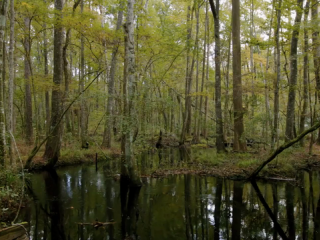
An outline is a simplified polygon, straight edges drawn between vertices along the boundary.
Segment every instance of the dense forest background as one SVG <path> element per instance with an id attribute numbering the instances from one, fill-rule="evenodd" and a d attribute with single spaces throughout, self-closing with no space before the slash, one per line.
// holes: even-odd
<path id="1" fill-rule="evenodd" d="M 21 146 L 32 146 L 33 150 L 28 159 L 29 164 L 38 150 L 53 166 L 58 159 L 60 149 L 78 149 L 96 145 L 103 149 L 122 146 L 122 152 L 126 152 L 135 144 L 145 145 L 155 136 L 164 135 L 173 139 L 180 145 L 190 142 L 196 144 L 212 142 L 220 153 L 225 151 L 226 145 L 231 143 L 235 151 L 246 151 L 248 140 L 263 143 L 273 149 L 282 142 L 292 139 L 312 125 L 318 117 L 320 80 L 320 54 L 318 1 L 257 0 L 231 1 L 208 0 L 178 1 L 139 0 L 133 1 L 112 0 L 38 1 L 2 0 L 0 15 L 0 74 L 0 158 L 2 165 L 15 164 L 17 153 L 13 152 L 15 141 Z M 320 134 L 311 134 L 309 139 L 310 151 L 314 142 L 320 142 Z M 308 143 L 302 140 L 301 145 Z"/>

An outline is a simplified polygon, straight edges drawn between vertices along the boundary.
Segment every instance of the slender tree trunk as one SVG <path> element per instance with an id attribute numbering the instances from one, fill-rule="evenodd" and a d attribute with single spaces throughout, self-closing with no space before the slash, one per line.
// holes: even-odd
<path id="1" fill-rule="evenodd" d="M 29 17 L 25 17 L 24 21 L 26 32 L 27 33 L 24 37 L 24 47 L 25 51 L 24 66 L 25 89 L 25 129 L 26 137 L 25 135 L 26 144 L 28 145 L 32 145 L 33 143 L 33 120 L 32 101 L 31 86 L 30 81 L 31 83 L 31 63 L 30 52 L 31 48 L 30 43 L 30 19 Z"/>
<path id="2" fill-rule="evenodd" d="M 67 53 L 68 47 L 70 43 L 71 33 L 71 28 L 68 28 L 66 34 L 65 43 L 63 47 L 63 53 L 62 51 L 63 59 L 63 68 L 64 66 L 63 73 L 64 71 L 65 88 L 64 101 L 67 102 L 69 98 L 69 87 L 71 79 L 71 62 L 70 65 L 70 69 L 69 67 L 69 63 L 67 57 Z M 65 113 L 66 128 L 67 132 L 72 132 L 71 122 L 70 117 L 70 111 L 69 111 Z M 73 7 L 72 16 L 74 16 L 75 11 L 78 6 L 79 5 L 81 0 L 77 0 L 74 4 Z"/>
<path id="3" fill-rule="evenodd" d="M 47 32 L 46 30 L 47 26 L 45 22 L 44 26 L 44 30 L 43 34 L 44 42 L 43 50 L 44 58 L 44 74 L 46 78 L 47 80 L 48 78 L 49 73 L 48 66 L 48 47 Z M 45 90 L 45 100 L 46 118 L 46 131 L 47 135 L 49 133 L 50 125 L 50 100 L 49 91 L 47 90 Z M 46 1 L 45 2 L 46 4 Z"/>
<path id="4" fill-rule="evenodd" d="M 196 54 L 195 52 L 196 58 L 196 93 L 197 95 L 199 90 L 199 85 L 199 14 L 200 8 L 198 0 L 197 0 L 195 5 L 196 9 L 196 33 L 195 48 Z M 194 143 L 196 144 L 200 142 L 199 135 L 197 131 L 197 127 L 199 115 L 198 112 L 199 105 L 198 101 L 198 97 L 196 94 L 195 99 L 195 103 L 194 120 L 193 142 Z"/>
<path id="5" fill-rule="evenodd" d="M 87 144 L 87 125 L 86 120 L 87 120 L 86 105 L 83 94 L 81 97 L 80 104 L 80 135 L 82 148 L 85 148 Z M 81 39 L 80 56 L 80 75 L 79 88 L 81 93 L 84 90 L 85 80 L 84 76 L 85 70 L 84 47 L 84 37 L 85 36 L 81 35 Z M 84 4 L 84 0 L 81 0 L 81 13 L 83 13 Z"/>
<path id="6" fill-rule="evenodd" d="M 294 28 L 292 34 L 290 54 L 290 71 L 289 88 L 288 99 L 287 110 L 286 123 L 286 127 L 285 136 L 287 142 L 295 137 L 295 131 L 294 133 L 295 125 L 295 100 L 297 80 L 297 52 L 299 36 L 301 17 L 302 19 L 302 8 L 303 0 L 297 0 L 297 5 L 300 9 L 297 8 L 296 13 Z"/>
<path id="7" fill-rule="evenodd" d="M 113 115 L 114 101 L 114 94 L 115 76 L 117 64 L 117 59 L 119 44 L 120 38 L 118 37 L 115 42 L 115 44 L 113 48 L 112 55 L 110 73 L 110 77 L 108 89 L 108 91 L 107 114 L 106 112 L 107 117 L 105 123 L 104 134 L 103 139 L 102 146 L 109 148 L 111 147 L 111 139 L 113 123 L 113 118 L 112 113 Z M 123 18 L 122 3 L 120 3 L 120 9 L 118 12 L 117 24 L 116 28 L 116 32 L 119 33 L 121 29 L 122 21 Z"/>
<path id="8" fill-rule="evenodd" d="M 246 142 L 243 135 L 244 131 L 243 118 L 244 110 L 242 104 L 242 93 L 241 70 L 241 56 L 240 33 L 240 0 L 232 0 L 232 25 L 233 59 L 233 94 L 234 116 L 234 143 L 233 147 L 235 151 L 246 151 Z"/>
<path id="9" fill-rule="evenodd" d="M 207 64 L 206 73 L 206 83 L 210 82 L 209 81 L 209 64 L 210 46 L 210 40 L 209 42 L 210 36 L 210 31 L 209 18 L 207 17 L 208 24 L 207 27 L 207 45 L 206 66 Z M 205 101 L 205 107 L 204 111 L 205 111 L 204 117 L 203 130 L 203 136 L 206 140 L 207 136 L 207 132 L 208 134 L 207 128 L 208 104 L 208 98 L 207 94 L 206 94 Z M 207 85 L 206 87 L 206 93 L 207 93 Z"/>
<path id="10" fill-rule="evenodd" d="M 190 58 L 191 38 L 192 27 L 191 20 L 191 16 L 193 13 L 190 14 L 191 9 L 189 5 L 188 7 L 187 20 L 187 41 L 186 45 L 187 49 L 187 55 L 186 72 L 185 91 L 185 110 L 183 116 L 183 124 L 181 133 L 180 138 L 180 145 L 184 144 L 185 139 L 185 135 L 188 130 L 188 122 L 189 116 L 188 118 L 189 112 L 189 101 L 191 101 L 191 99 L 189 95 L 190 93 L 189 89 L 190 89 L 191 80 L 190 77 L 192 77 L 191 74 Z"/>
<path id="11" fill-rule="evenodd" d="M 5 154 L 5 122 L 4 101 L 4 94 L 3 96 L 4 90 L 3 92 L 4 86 L 4 79 L 5 81 L 3 74 L 4 68 L 3 55 L 4 57 L 3 47 L 0 47 L 0 165 L 4 166 Z M 2 0 L 0 6 L 0 46 L 3 46 L 4 44 L 6 20 L 8 3 L 8 0 Z"/>
<path id="12" fill-rule="evenodd" d="M 226 92 L 225 96 L 224 113 L 224 131 L 225 137 L 224 135 L 224 140 L 227 140 L 227 136 L 229 136 L 231 119 L 231 112 L 229 112 L 229 74 L 230 66 L 231 48 L 231 31 L 230 34 L 228 42 L 228 47 L 226 72 L 225 85 Z"/>
<path id="13" fill-rule="evenodd" d="M 203 119 L 202 114 L 203 98 L 204 88 L 204 84 L 206 69 L 206 60 L 207 44 L 208 18 L 208 4 L 206 1 L 206 5 L 205 22 L 205 29 L 204 36 L 203 53 L 202 72 L 201 89 L 200 104 L 198 113 L 199 115 L 197 127 L 198 127 L 197 132 L 198 135 L 200 135 L 200 129 L 202 126 L 202 121 Z"/>
<path id="14" fill-rule="evenodd" d="M 47 140 L 45 148 L 44 158 L 47 162 L 47 167 L 52 169 L 58 160 L 60 154 L 61 140 L 61 125 L 59 122 L 59 119 L 62 113 L 62 103 L 61 105 L 62 98 L 61 85 L 63 81 L 63 56 L 62 58 L 63 50 L 63 30 L 58 21 L 61 21 L 63 5 L 63 0 L 56 0 L 54 5 L 56 10 L 55 14 L 54 35 L 54 51 L 53 62 L 54 66 L 53 73 L 53 79 L 54 87 L 52 91 L 52 101 L 51 115 L 50 130 L 54 130 L 51 137 Z M 58 124 L 60 125 L 57 128 L 56 125 Z"/>
<path id="15" fill-rule="evenodd" d="M 125 178 L 129 180 L 132 186 L 140 186 L 141 182 L 140 178 L 137 173 L 136 164 L 135 158 L 133 152 L 133 137 L 134 129 L 136 126 L 136 122 L 134 98 L 134 93 L 136 81 L 135 78 L 135 63 L 134 40 L 134 0 L 128 0 L 126 24 L 124 25 L 125 39 L 125 53 L 124 76 L 124 84 L 123 88 L 124 102 L 124 112 L 123 131 L 121 146 L 122 153 L 121 172 L 121 178 Z"/>
<path id="16" fill-rule="evenodd" d="M 303 77 L 303 105 L 301 114 L 300 119 L 300 123 L 299 134 L 301 134 L 305 129 L 305 121 L 307 113 L 308 103 L 308 74 L 309 70 L 308 51 L 309 46 L 308 41 L 308 31 L 306 27 L 308 23 L 308 17 L 310 0 L 308 0 L 306 3 L 304 14 L 304 27 L 305 25 L 304 32 L 304 56 Z M 304 146 L 304 139 L 301 139 L 300 144 L 302 146 Z"/>
<path id="17" fill-rule="evenodd" d="M 267 77 L 269 69 L 269 60 L 270 48 L 268 45 L 267 52 L 267 57 L 266 62 L 265 75 L 263 80 L 265 87 L 265 99 L 266 117 L 266 132 L 265 139 L 267 139 L 269 138 L 268 133 L 269 127 L 271 130 L 271 139 L 272 137 L 272 130 L 273 132 L 272 126 L 272 122 L 270 109 L 269 94 L 269 89 L 267 79 Z M 272 5 L 272 12 L 271 16 L 269 32 L 268 37 L 270 42 L 272 27 L 273 23 L 273 19 L 275 6 L 275 0 L 273 0 Z M 262 68 L 262 63 L 261 65 L 261 70 Z M 271 141 L 272 142 L 273 142 L 272 138 Z"/>
<path id="18" fill-rule="evenodd" d="M 14 20 L 15 16 L 14 5 L 14 0 L 10 0 L 10 34 L 9 55 L 9 82 L 8 86 L 9 94 L 8 98 L 9 98 L 8 114 L 9 124 L 8 122 L 9 129 L 7 129 L 11 132 L 10 137 L 9 147 L 10 163 L 12 165 L 16 165 L 15 158 L 13 158 L 13 140 L 11 134 L 15 134 L 13 132 L 13 123 L 14 125 L 13 118 L 13 105 L 14 85 L 14 73 L 15 69 L 14 64 L 14 44 L 15 40 L 14 29 Z"/>
<path id="19" fill-rule="evenodd" d="M 312 35 L 312 43 L 313 47 L 312 49 L 313 55 L 314 71 L 316 83 L 316 86 L 317 94 L 320 101 L 320 53 L 319 46 L 320 48 L 319 41 L 319 33 L 318 28 L 312 28 L 314 29 Z M 311 4 L 312 8 L 311 10 L 312 22 L 316 24 L 317 23 L 319 18 L 318 14 L 319 1 L 315 0 L 311 0 Z M 317 145 L 320 145 L 320 128 L 318 132 L 318 137 L 316 141 Z"/>
<path id="20" fill-rule="evenodd" d="M 278 0 L 278 6 L 276 11 L 277 21 L 277 25 L 275 33 L 276 49 L 276 72 L 277 76 L 276 80 L 274 84 L 274 118 L 272 136 L 271 145 L 271 149 L 273 150 L 275 146 L 276 142 L 278 142 L 278 132 L 279 112 L 279 87 L 281 75 L 280 64 L 280 50 L 279 33 L 281 25 L 281 10 L 282 0 Z"/>
<path id="21" fill-rule="evenodd" d="M 219 0 L 216 0 L 216 4 L 214 4 L 213 0 L 209 0 L 210 4 L 213 15 L 214 20 L 214 24 L 215 46 L 215 102 L 216 124 L 216 142 L 217 152 L 223 152 L 227 151 L 225 149 L 223 135 L 223 121 L 222 117 L 221 96 L 221 60 L 220 55 L 221 57 L 220 44 L 220 32 L 219 11 L 220 5 Z"/>

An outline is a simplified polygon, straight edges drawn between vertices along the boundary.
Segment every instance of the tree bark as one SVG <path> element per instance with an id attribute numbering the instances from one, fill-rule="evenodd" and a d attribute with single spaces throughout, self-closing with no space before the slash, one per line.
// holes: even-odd
<path id="1" fill-rule="evenodd" d="M 271 141 L 271 149 L 273 150 L 275 145 L 278 140 L 278 135 L 279 109 L 279 86 L 281 77 L 280 60 L 280 48 L 279 35 L 281 20 L 281 10 L 282 0 L 278 0 L 278 7 L 276 8 L 277 24 L 275 33 L 276 49 L 276 73 L 277 77 L 275 82 L 274 83 L 274 118 L 272 134 Z"/>
<path id="2" fill-rule="evenodd" d="M 244 110 L 242 104 L 242 93 L 241 70 L 241 56 L 240 33 L 240 0 L 232 0 L 232 32 L 233 54 L 233 94 L 234 116 L 234 142 L 233 149 L 236 151 L 246 151 L 246 142 L 243 135 L 244 131 L 243 118 Z"/>
<path id="3" fill-rule="evenodd" d="M 0 47 L 0 99 L 0 165 L 4 166 L 5 154 L 5 122 L 4 101 L 4 94 L 3 96 L 4 90 L 3 92 L 4 86 L 4 80 L 5 80 L 3 76 L 4 66 L 3 58 L 4 54 L 3 50 L 5 49 L 2 47 L 4 44 L 6 20 L 8 4 L 8 0 L 2 0 L 0 3 Z"/>
<path id="4" fill-rule="evenodd" d="M 304 27 L 305 25 L 304 34 L 304 56 L 303 77 L 303 105 L 301 114 L 300 118 L 300 122 L 299 133 L 302 133 L 305 129 L 305 121 L 307 113 L 308 103 L 308 74 L 309 70 L 308 51 L 309 46 L 308 41 L 308 31 L 306 27 L 308 22 L 309 5 L 310 1 L 311 0 L 307 0 L 304 13 Z M 302 138 L 299 145 L 304 146 L 304 141 Z"/>
<path id="5" fill-rule="evenodd" d="M 187 41 L 186 45 L 187 51 L 186 75 L 185 88 L 185 107 L 183 117 L 183 124 L 180 137 L 179 144 L 182 145 L 184 144 L 186 132 L 188 131 L 189 107 L 191 99 L 190 95 L 189 97 L 190 91 L 191 79 L 192 77 L 191 72 L 192 66 L 191 68 L 190 61 L 191 35 L 192 29 L 191 18 L 192 12 L 190 16 L 190 13 L 191 9 L 189 5 L 188 7 L 187 20 Z"/>
<path id="6" fill-rule="evenodd" d="M 63 63 L 64 71 L 63 69 L 64 75 L 65 85 L 64 102 L 67 102 L 69 98 L 69 87 L 71 79 L 71 69 L 67 66 L 69 66 L 69 63 L 67 57 L 67 53 L 68 47 L 70 43 L 71 33 L 71 28 L 68 28 L 66 34 L 65 43 L 63 47 Z M 70 117 L 70 112 L 68 111 L 65 116 L 66 126 L 67 133 L 68 132 L 72 132 L 71 122 Z M 74 4 L 73 7 L 72 16 L 74 16 L 75 11 L 78 6 L 79 5 L 81 0 L 77 0 Z"/>
<path id="7" fill-rule="evenodd" d="M 136 81 L 135 78 L 135 63 L 134 40 L 134 0 L 128 0 L 126 24 L 124 25 L 125 39 L 125 53 L 124 76 L 124 84 L 123 88 L 124 100 L 124 111 L 123 132 L 121 146 L 122 153 L 121 170 L 121 178 L 128 178 L 132 186 L 140 186 L 141 182 L 140 178 L 137 173 L 136 164 L 135 158 L 133 152 L 133 137 L 134 129 L 136 126 L 136 122 L 134 98 L 134 93 Z"/>
<path id="8" fill-rule="evenodd" d="M 31 63 L 30 52 L 31 48 L 30 43 L 30 26 L 31 22 L 29 17 L 25 17 L 24 21 L 26 33 L 24 37 L 24 47 L 25 51 L 24 66 L 25 89 L 25 129 L 26 137 L 25 135 L 26 144 L 28 145 L 32 145 L 33 143 L 33 121 L 32 100 L 31 87 L 30 83 L 31 79 Z"/>
<path id="9" fill-rule="evenodd" d="M 107 114 L 106 112 L 107 117 L 105 123 L 103 140 L 102 145 L 104 147 L 110 148 L 111 146 L 111 139 L 113 123 L 113 118 L 112 113 L 113 115 L 114 101 L 114 94 L 115 76 L 117 64 L 117 58 L 119 46 L 120 39 L 118 36 L 115 40 L 114 44 L 115 44 L 112 51 L 112 55 L 110 71 L 110 78 L 108 87 Z M 118 12 L 117 22 L 116 29 L 116 34 L 120 33 L 122 22 L 123 16 L 123 12 L 122 8 L 123 3 L 120 3 L 120 9 Z"/>
<path id="10" fill-rule="evenodd" d="M 61 105 L 62 98 L 61 85 L 63 81 L 63 60 L 62 56 L 63 40 L 63 31 L 62 27 L 59 23 L 62 17 L 63 0 L 56 0 L 54 5 L 56 10 L 55 14 L 54 35 L 54 55 L 53 59 L 54 69 L 53 79 L 54 87 L 52 91 L 52 103 L 51 112 L 50 133 L 52 129 L 52 136 L 47 140 L 45 148 L 44 158 L 47 162 L 46 166 L 52 169 L 58 160 L 60 154 L 61 140 L 61 126 L 59 121 L 62 111 L 62 103 Z"/>
<path id="11" fill-rule="evenodd" d="M 301 17 L 302 19 L 302 8 L 303 0 L 297 0 L 297 7 L 294 28 L 292 34 L 290 54 L 290 72 L 289 87 L 288 100 L 287 109 L 286 124 L 286 128 L 285 135 L 286 141 L 293 139 L 295 135 L 294 131 L 295 123 L 294 118 L 295 120 L 295 100 L 297 80 L 297 51 L 299 36 Z"/>
<path id="12" fill-rule="evenodd" d="M 13 123 L 14 125 L 13 118 L 13 106 L 14 86 L 14 73 L 15 69 L 14 64 L 14 41 L 15 43 L 14 26 L 15 22 L 14 21 L 15 16 L 14 5 L 14 0 L 10 0 L 10 33 L 9 54 L 9 79 L 8 88 L 9 92 L 8 101 L 8 114 L 9 124 L 8 122 L 9 129 L 8 129 L 13 135 Z M 11 134 L 10 135 L 9 150 L 10 162 L 11 166 L 16 164 L 14 157 L 13 159 L 13 140 Z"/>
<path id="13" fill-rule="evenodd" d="M 214 4 L 213 0 L 209 0 L 210 4 L 213 15 L 214 21 L 214 25 L 215 47 L 215 102 L 216 124 L 216 142 L 217 152 L 223 152 L 227 151 L 225 149 L 223 136 L 223 121 L 222 117 L 221 96 L 221 60 L 220 55 L 221 57 L 220 42 L 220 30 L 219 11 L 220 5 L 219 0 L 216 0 L 216 4 Z"/>
<path id="14" fill-rule="evenodd" d="M 43 49 L 44 59 L 44 74 L 46 78 L 47 80 L 48 78 L 49 73 L 48 64 L 48 49 L 47 30 L 46 31 L 47 26 L 46 23 L 44 23 L 43 39 L 44 43 Z M 47 90 L 45 90 L 45 100 L 46 118 L 46 133 L 49 134 L 50 130 L 50 100 L 49 91 Z M 43 1 L 46 3 L 46 0 Z"/>
<path id="15" fill-rule="evenodd" d="M 82 148 L 85 148 L 87 144 L 87 120 L 86 105 L 83 94 L 81 97 L 80 104 L 80 135 Z M 81 93 L 84 89 L 85 85 L 85 80 L 84 76 L 85 70 L 84 48 L 84 37 L 85 36 L 81 35 L 81 39 L 80 56 L 80 75 L 79 88 Z M 83 13 L 84 4 L 84 0 L 81 0 L 81 13 Z"/>

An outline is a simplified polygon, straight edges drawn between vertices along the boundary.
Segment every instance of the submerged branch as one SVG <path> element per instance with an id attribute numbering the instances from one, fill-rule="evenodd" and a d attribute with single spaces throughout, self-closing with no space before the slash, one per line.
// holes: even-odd
<path id="1" fill-rule="evenodd" d="M 279 147 L 269 156 L 267 160 L 266 160 L 258 167 L 253 172 L 248 178 L 248 180 L 251 180 L 256 178 L 256 177 L 263 168 L 269 163 L 279 154 L 283 151 L 288 148 L 294 144 L 298 142 L 306 135 L 316 130 L 320 127 L 320 121 L 318 121 L 318 122 L 308 129 L 303 132 L 295 138 L 285 143 Z"/>

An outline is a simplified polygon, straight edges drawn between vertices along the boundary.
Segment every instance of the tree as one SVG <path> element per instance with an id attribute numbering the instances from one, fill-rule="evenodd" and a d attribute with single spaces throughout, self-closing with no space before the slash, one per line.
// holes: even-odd
<path id="1" fill-rule="evenodd" d="M 111 132 L 113 120 L 112 113 L 113 115 L 114 99 L 114 94 L 115 76 L 117 64 L 118 50 L 119 46 L 120 38 L 117 36 L 115 40 L 115 44 L 112 51 L 111 63 L 110 72 L 110 76 L 108 88 L 107 113 L 106 111 L 107 118 L 105 122 L 104 134 L 103 139 L 102 146 L 109 148 L 111 147 Z M 123 5 L 121 1 L 120 6 L 120 8 L 118 12 L 116 29 L 116 33 L 119 33 L 121 28 L 123 15 L 123 9 L 122 11 Z"/>
<path id="2" fill-rule="evenodd" d="M 277 23 L 275 32 L 276 52 L 276 64 L 275 62 L 276 68 L 276 79 L 274 83 L 274 121 L 271 140 L 271 148 L 274 149 L 274 145 L 278 140 L 278 134 L 279 108 L 279 86 L 281 75 L 280 64 L 280 46 L 279 35 L 281 19 L 281 8 L 282 0 L 278 0 L 278 6 L 276 12 L 277 19 Z"/>
<path id="3" fill-rule="evenodd" d="M 25 89 L 25 126 L 26 144 L 28 145 L 32 145 L 33 143 L 33 130 L 32 105 L 31 84 L 31 56 L 30 58 L 31 51 L 30 32 L 31 24 L 31 20 L 29 16 L 24 17 L 25 31 L 24 41 L 23 39 L 25 53 L 24 62 L 24 67 Z"/>
<path id="4" fill-rule="evenodd" d="M 3 50 L 5 33 L 6 20 L 8 4 L 8 0 L 2 0 L 0 3 L 0 163 L 3 167 L 4 166 L 5 154 L 5 122 L 4 101 L 3 91 L 4 83 L 4 77 L 3 73 L 4 69 L 4 64 L 3 60 L 4 52 Z"/>
<path id="5" fill-rule="evenodd" d="M 221 67 L 220 50 L 220 30 L 219 11 L 220 5 L 219 0 L 216 0 L 216 4 L 214 4 L 213 0 L 209 0 L 210 4 L 213 15 L 214 21 L 214 25 L 215 47 L 215 102 L 216 124 L 216 143 L 217 151 L 219 152 L 223 152 L 227 151 L 225 149 L 223 136 L 223 121 L 222 117 L 221 96 L 221 72 L 220 65 Z"/>
<path id="6" fill-rule="evenodd" d="M 63 65 L 62 67 L 63 59 L 62 55 L 63 41 L 63 29 L 60 22 L 62 17 L 63 0 L 56 0 L 54 6 L 56 11 L 55 13 L 54 36 L 54 57 L 53 61 L 54 67 L 54 72 L 53 79 L 54 87 L 52 91 L 52 98 L 51 100 L 52 104 L 51 111 L 51 115 L 50 130 L 53 130 L 52 135 L 47 141 L 45 147 L 44 158 L 47 162 L 47 167 L 52 168 L 58 160 L 60 154 L 61 140 L 61 126 L 59 123 L 59 119 L 62 113 L 62 98 L 61 85 L 63 81 Z"/>
<path id="7" fill-rule="evenodd" d="M 133 141 L 134 129 L 136 126 L 136 120 L 134 99 L 136 82 L 135 77 L 136 70 L 135 67 L 134 30 L 134 0 L 128 0 L 127 11 L 127 15 L 126 22 L 124 26 L 125 38 L 125 53 L 124 76 L 123 92 L 124 98 L 124 111 L 123 132 L 121 146 L 122 155 L 121 170 L 121 178 L 126 180 L 130 182 L 134 186 L 140 186 L 141 182 L 140 178 L 137 173 L 136 166 L 135 158 L 133 152 Z"/>
<path id="8" fill-rule="evenodd" d="M 14 69 L 15 71 L 14 62 L 14 43 L 15 39 L 14 34 L 14 20 L 15 16 L 14 5 L 14 0 L 10 0 L 10 33 L 9 54 L 9 79 L 8 88 L 9 92 L 8 97 L 8 123 L 9 129 L 7 130 L 11 132 L 10 137 L 9 148 L 10 162 L 11 164 L 15 164 L 15 162 L 13 156 L 13 151 L 12 147 L 13 147 L 12 141 L 13 141 L 11 134 L 13 134 L 13 118 L 14 114 L 13 109 L 13 105 L 14 85 Z"/>
<path id="9" fill-rule="evenodd" d="M 233 55 L 233 95 L 234 117 L 234 142 L 233 147 L 235 151 L 246 151 L 246 143 L 245 139 L 243 135 L 244 131 L 243 119 L 244 111 L 242 104 L 242 93 L 241 70 L 241 56 L 240 33 L 240 0 L 232 0 L 232 33 Z"/>
<path id="10" fill-rule="evenodd" d="M 289 85 L 288 102 L 287 106 L 286 127 L 285 136 L 287 141 L 293 139 L 295 136 L 295 105 L 296 97 L 297 73 L 298 70 L 297 65 L 297 52 L 299 36 L 301 17 L 302 19 L 302 12 L 303 14 L 302 8 L 303 0 L 297 0 L 297 4 L 296 15 L 295 19 L 294 28 L 292 32 L 291 44 L 290 53 L 290 74 Z"/>
<path id="11" fill-rule="evenodd" d="M 84 99 L 84 98 L 83 94 L 81 97 L 80 104 L 80 112 L 81 110 L 80 117 L 80 131 L 81 145 L 84 149 L 87 145 L 87 118 L 86 107 L 86 103 Z M 81 38 L 80 57 L 80 75 L 79 88 L 80 92 L 83 92 L 85 84 L 85 68 L 84 49 L 84 37 L 82 33 Z M 84 0 L 81 0 L 81 13 L 83 13 L 84 5 Z"/>

